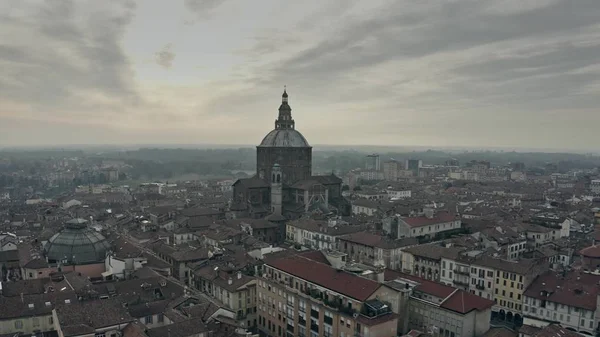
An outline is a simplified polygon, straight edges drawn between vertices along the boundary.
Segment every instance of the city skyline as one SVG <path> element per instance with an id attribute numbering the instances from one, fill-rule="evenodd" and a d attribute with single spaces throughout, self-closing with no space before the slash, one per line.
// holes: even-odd
<path id="1" fill-rule="evenodd" d="M 592 149 L 599 115 L 600 69 L 596 56 L 600 51 L 600 1 L 582 0 L 574 4 L 566 0 L 447 1 L 442 4 L 417 4 L 411 1 L 305 1 L 300 3 L 190 0 L 173 2 L 121 0 L 108 3 L 88 1 L 5 1 L 0 4 L 0 142 L 1 146 L 73 144 L 257 144 L 273 125 L 284 84 L 288 88 L 293 117 L 310 144 L 464 147 Z"/>

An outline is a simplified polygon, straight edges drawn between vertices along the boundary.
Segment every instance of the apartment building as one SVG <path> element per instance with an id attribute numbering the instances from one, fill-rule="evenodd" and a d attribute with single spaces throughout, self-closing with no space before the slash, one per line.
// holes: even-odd
<path id="1" fill-rule="evenodd" d="M 308 254 L 299 253 L 267 259 L 263 267 L 262 276 L 258 281 L 258 328 L 261 336 L 334 337 L 366 336 L 371 337 L 391 337 L 397 334 L 398 317 L 383 300 L 393 295 L 393 290 L 372 280 L 334 268 L 322 261 L 313 260 Z"/>
<path id="2" fill-rule="evenodd" d="M 397 290 L 400 294 L 404 293 L 409 289 L 409 297 L 403 296 L 407 301 L 407 315 L 403 315 L 407 320 L 403 333 L 413 330 L 423 331 L 437 337 L 474 337 L 481 336 L 490 329 L 490 323 L 491 309 L 494 303 L 490 300 L 482 298 L 460 289 L 408 275 L 396 274 L 393 280 L 386 282 L 387 286 Z"/>
<path id="3" fill-rule="evenodd" d="M 352 201 L 352 214 L 355 215 L 364 214 L 362 215 L 372 216 L 376 214 L 380 211 L 381 206 L 382 206 L 380 202 L 372 200 L 366 199 L 358 199 Z"/>
<path id="4" fill-rule="evenodd" d="M 343 235 L 363 231 L 366 226 L 349 225 L 334 221 L 325 221 L 309 219 L 300 219 L 289 222 L 286 226 L 286 240 L 300 245 L 318 250 L 331 249 L 336 249 L 337 242 L 337 238 Z"/>
<path id="5" fill-rule="evenodd" d="M 390 269 L 397 270 L 401 270 L 402 264 L 402 249 L 411 246 L 417 245 L 418 241 L 414 238 L 407 238 L 399 240 L 391 240 L 383 236 L 367 232 L 357 232 L 359 233 L 348 234 L 338 238 L 337 249 L 347 255 L 349 259 L 373 266 L 383 266 Z"/>
<path id="6" fill-rule="evenodd" d="M 428 244 L 424 245 L 419 245 L 403 249 L 402 252 L 402 271 L 409 274 L 421 277 L 421 278 L 429 280 L 440 281 L 440 273 L 442 265 L 442 258 L 455 259 L 464 248 L 457 247 L 447 247 L 436 244 Z"/>
<path id="7" fill-rule="evenodd" d="M 244 327 L 249 328 L 257 326 L 256 314 L 257 312 L 256 298 L 257 290 L 255 277 L 245 275 L 239 271 L 234 273 L 220 270 L 220 267 L 212 265 L 206 265 L 194 271 L 191 275 L 190 285 L 211 297 L 217 300 L 227 308 L 236 314 L 235 319 Z"/>
<path id="8" fill-rule="evenodd" d="M 494 300 L 494 284 L 495 270 L 481 266 L 477 267 L 471 266 L 471 259 L 460 256 L 454 259 L 448 258 L 442 258 L 441 267 L 441 275 L 440 282 L 447 285 L 456 287 L 489 300 Z"/>
<path id="9" fill-rule="evenodd" d="M 493 315 L 495 319 L 517 323 L 521 323 L 523 319 L 522 306 L 522 297 L 525 290 L 534 279 L 544 271 L 548 269 L 548 264 L 538 260 L 530 259 L 526 260 L 512 261 L 486 256 L 470 256 L 463 254 L 454 258 L 443 258 L 441 266 L 441 282 L 459 287 L 472 293 L 494 301 Z"/>
<path id="10" fill-rule="evenodd" d="M 484 229 L 477 233 L 473 233 L 473 237 L 479 239 L 486 248 L 493 248 L 502 251 L 505 258 L 509 260 L 515 260 L 521 257 L 528 249 L 526 236 L 518 233 L 512 229 L 498 226 L 497 227 Z"/>
<path id="11" fill-rule="evenodd" d="M 563 237 L 569 237 L 570 233 L 570 226 L 568 223 L 564 223 L 559 226 L 553 227 L 555 228 L 534 224 L 525 224 L 525 230 L 527 239 L 533 247 L 533 248 L 537 248 L 545 244 L 558 240 Z"/>
<path id="12" fill-rule="evenodd" d="M 575 271 L 560 273 L 548 271 L 537 278 L 526 290 L 523 297 L 523 304 L 524 324 L 536 327 L 545 327 L 553 323 L 558 323 L 564 328 L 589 335 L 596 335 L 600 329 L 599 322 L 598 297 L 600 293 L 600 275 L 579 272 Z"/>
<path id="13" fill-rule="evenodd" d="M 460 229 L 461 227 L 461 219 L 450 213 L 444 212 L 436 214 L 430 209 L 424 209 L 425 216 L 403 218 L 399 217 L 398 216 L 396 224 L 397 228 L 392 228 L 392 232 L 397 233 L 397 238 L 408 237 L 418 237 L 422 236 L 433 237 L 440 233 Z"/>

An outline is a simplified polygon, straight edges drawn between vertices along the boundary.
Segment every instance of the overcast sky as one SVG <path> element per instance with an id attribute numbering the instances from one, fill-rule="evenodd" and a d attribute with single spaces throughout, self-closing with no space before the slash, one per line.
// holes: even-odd
<path id="1" fill-rule="evenodd" d="M 312 144 L 340 144 L 454 146 L 489 146 L 594 149 L 598 143 L 600 126 L 600 0 L 453 0 L 431 1 L 407 0 L 312 0 L 292 1 L 270 0 L 98 0 L 49 1 L 0 0 L 0 145 L 152 143 L 257 144 L 273 126 L 283 87 L 287 85 L 296 126 Z"/>

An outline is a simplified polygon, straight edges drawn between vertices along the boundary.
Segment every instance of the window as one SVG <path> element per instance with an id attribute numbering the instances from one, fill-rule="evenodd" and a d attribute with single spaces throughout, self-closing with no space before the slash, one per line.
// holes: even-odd
<path id="1" fill-rule="evenodd" d="M 39 318 L 37 317 L 33 317 L 32 320 L 32 325 L 35 327 L 39 326 L 40 322 L 39 323 Z"/>
<path id="2" fill-rule="evenodd" d="M 146 316 L 145 319 L 145 324 L 152 324 L 153 322 L 153 317 L 151 314 L 150 316 Z"/>
<path id="3" fill-rule="evenodd" d="M 163 323 L 164 321 L 164 315 L 161 313 L 157 315 L 157 322 L 159 323 Z"/>
<path id="4" fill-rule="evenodd" d="M 20 320 L 16 320 L 14 323 L 15 329 L 22 329 L 23 327 L 23 322 Z"/>

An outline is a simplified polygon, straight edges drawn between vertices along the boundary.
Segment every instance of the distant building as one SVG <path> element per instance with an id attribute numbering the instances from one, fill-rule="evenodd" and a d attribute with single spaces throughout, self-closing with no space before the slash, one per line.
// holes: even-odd
<path id="1" fill-rule="evenodd" d="M 380 157 L 378 154 L 372 154 L 367 156 L 366 167 L 367 170 L 372 170 L 379 171 L 381 170 Z"/>
<path id="2" fill-rule="evenodd" d="M 600 194 L 600 180 L 591 180 L 590 185 L 590 189 L 593 194 Z"/>
<path id="3" fill-rule="evenodd" d="M 397 181 L 399 177 L 399 172 L 404 168 L 402 164 L 399 162 L 395 160 L 392 160 L 384 162 L 383 167 L 383 175 L 385 180 L 390 181 Z"/>
<path id="4" fill-rule="evenodd" d="M 460 163 L 458 159 L 454 158 L 453 158 L 451 159 L 450 159 L 445 162 L 445 166 L 456 167 L 460 166 Z"/>
<path id="5" fill-rule="evenodd" d="M 420 170 L 423 166 L 422 160 L 414 159 L 407 159 L 405 162 L 405 169 L 409 171 L 412 171 L 414 176 L 419 176 L 419 172 Z"/>

